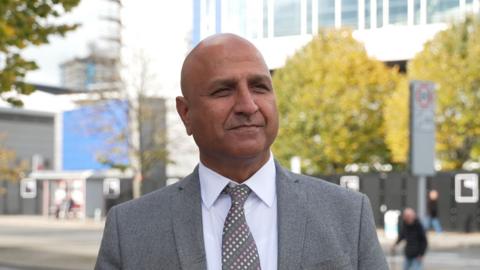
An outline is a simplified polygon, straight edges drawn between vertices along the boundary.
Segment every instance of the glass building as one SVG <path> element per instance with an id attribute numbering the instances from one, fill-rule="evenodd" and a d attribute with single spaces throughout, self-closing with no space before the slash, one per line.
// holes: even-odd
<path id="1" fill-rule="evenodd" d="M 478 13 L 480 8 L 480 0 L 193 0 L 193 15 L 192 46 L 196 44 L 202 39 L 215 33 L 228 32 L 237 34 L 251 40 L 260 50 L 272 47 L 276 48 L 276 53 L 267 52 L 267 63 L 275 61 L 274 66 L 282 64 L 272 58 L 285 57 L 306 43 L 320 28 L 334 28 L 347 27 L 352 29 L 356 38 L 364 42 L 368 52 L 378 58 L 385 61 L 405 59 L 414 55 L 414 51 L 419 49 L 423 43 L 439 31 L 445 29 L 448 23 L 462 18 L 468 13 Z M 413 41 L 414 45 L 409 45 L 409 50 L 396 55 L 382 51 L 384 47 L 389 45 L 385 39 L 389 39 L 393 43 Z M 277 48 L 280 40 L 282 41 L 281 48 Z M 390 46 L 393 51 L 398 51 L 395 47 Z M 374 48 L 380 48 L 378 52 Z"/>

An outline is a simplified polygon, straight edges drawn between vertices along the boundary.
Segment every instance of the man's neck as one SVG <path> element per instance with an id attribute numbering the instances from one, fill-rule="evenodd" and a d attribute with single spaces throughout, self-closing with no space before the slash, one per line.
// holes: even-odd
<path id="1" fill-rule="evenodd" d="M 230 179 L 238 183 L 243 183 L 253 175 L 265 164 L 266 164 L 270 157 L 270 151 L 265 152 L 267 153 L 252 158 L 232 159 L 224 158 L 220 159 L 216 159 L 210 158 L 200 154 L 200 159 L 203 164 L 210 169 L 225 177 Z"/>

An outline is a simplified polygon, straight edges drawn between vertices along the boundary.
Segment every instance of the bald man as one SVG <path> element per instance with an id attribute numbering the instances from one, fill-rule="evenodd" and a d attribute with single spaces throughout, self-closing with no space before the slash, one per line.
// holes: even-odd
<path id="1" fill-rule="evenodd" d="M 404 254 L 405 258 L 404 263 L 404 270 L 422 270 L 422 262 L 428 246 L 428 242 L 426 234 L 424 230 L 423 226 L 417 217 L 416 212 L 411 208 L 405 208 L 402 215 L 402 224 L 397 240 L 394 245 L 393 250 L 400 242 L 405 240 L 406 244 L 404 248 Z"/>
<path id="2" fill-rule="evenodd" d="M 231 34 L 219 34 L 203 40 L 187 56 L 182 67 L 181 80 L 182 96 L 176 98 L 177 110 L 188 135 L 192 136 L 199 149 L 200 162 L 191 174 L 178 183 L 112 208 L 108 216 L 95 269 L 261 269 L 266 270 L 283 269 L 388 269 L 383 253 L 378 242 L 370 204 L 366 196 L 314 178 L 291 173 L 276 162 L 270 150 L 278 131 L 278 115 L 274 90 L 270 73 L 260 52 L 247 40 Z"/>

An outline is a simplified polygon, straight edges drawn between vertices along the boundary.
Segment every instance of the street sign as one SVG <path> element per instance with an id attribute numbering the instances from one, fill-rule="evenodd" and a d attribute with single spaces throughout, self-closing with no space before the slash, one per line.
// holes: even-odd
<path id="1" fill-rule="evenodd" d="M 419 176 L 429 176 L 435 173 L 434 163 L 435 155 L 435 84 L 427 81 L 411 81 L 410 84 L 410 165 L 412 174 Z"/>
<path id="2" fill-rule="evenodd" d="M 467 173 L 463 174 L 455 174 L 455 199 L 457 203 L 477 203 L 479 199 L 479 187 L 478 174 Z"/>
<path id="3" fill-rule="evenodd" d="M 348 175 L 344 176 L 341 176 L 340 179 L 340 186 L 356 191 L 359 191 L 360 189 L 360 180 L 358 176 L 354 175 Z"/>
<path id="4" fill-rule="evenodd" d="M 117 178 L 105 178 L 103 184 L 103 191 L 106 198 L 113 199 L 118 198 L 120 194 L 120 180 Z"/>
<path id="5" fill-rule="evenodd" d="M 37 194 L 37 190 L 36 181 L 37 180 L 29 178 L 25 178 L 21 180 L 20 185 L 20 194 L 22 198 L 28 199 L 35 198 Z"/>

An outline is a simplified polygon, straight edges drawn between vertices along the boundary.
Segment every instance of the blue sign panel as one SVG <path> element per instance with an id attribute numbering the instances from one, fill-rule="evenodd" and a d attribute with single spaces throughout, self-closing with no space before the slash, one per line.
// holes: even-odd
<path id="1" fill-rule="evenodd" d="M 128 165 L 128 105 L 125 101 L 111 100 L 82 107 L 78 109 L 64 112 L 63 117 L 63 170 L 71 170 L 106 169 L 112 167 L 112 165 Z"/>

